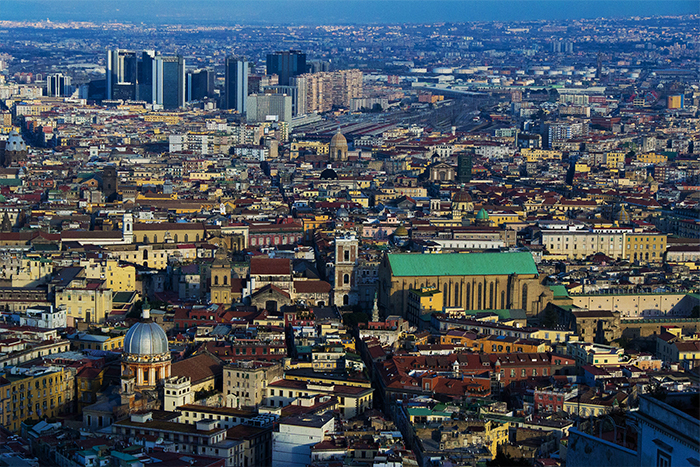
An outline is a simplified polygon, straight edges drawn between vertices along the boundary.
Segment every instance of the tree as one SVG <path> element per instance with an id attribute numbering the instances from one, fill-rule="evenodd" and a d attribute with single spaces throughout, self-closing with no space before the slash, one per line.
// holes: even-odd
<path id="1" fill-rule="evenodd" d="M 12 225 L 7 212 L 6 212 L 3 217 L 1 227 L 0 225 L 0 230 L 3 232 L 11 232 L 12 230 Z"/>
<path id="2" fill-rule="evenodd" d="M 509 455 L 499 451 L 497 455 L 493 460 L 487 461 L 486 465 L 489 467 L 530 467 L 531 465 L 527 459 L 523 458 L 514 458 Z"/>
<path id="3" fill-rule="evenodd" d="M 551 307 L 547 307 L 544 311 L 544 315 L 542 319 L 542 325 L 546 328 L 550 329 L 555 327 L 558 323 L 558 318 L 557 314 Z"/>
<path id="4" fill-rule="evenodd" d="M 696 305 L 691 311 L 691 313 L 690 317 L 693 318 L 700 318 L 700 305 Z"/>
<path id="5" fill-rule="evenodd" d="M 135 302 L 133 306 L 131 311 L 127 314 L 126 318 L 135 318 L 137 319 L 141 317 L 143 304 L 141 300 L 140 300 L 136 302 Z"/>
<path id="6" fill-rule="evenodd" d="M 366 324 L 369 320 L 369 316 L 364 312 L 360 312 L 354 311 L 356 312 L 348 313 L 343 315 L 343 321 L 346 326 L 353 327 L 357 327 L 361 322 Z"/>

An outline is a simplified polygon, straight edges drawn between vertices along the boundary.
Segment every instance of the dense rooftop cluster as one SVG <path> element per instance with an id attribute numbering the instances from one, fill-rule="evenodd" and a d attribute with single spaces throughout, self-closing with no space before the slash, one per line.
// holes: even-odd
<path id="1" fill-rule="evenodd" d="M 420 466 L 523 462 L 529 465 L 698 465 L 698 372 L 700 357 L 700 131 L 696 16 L 548 22 L 316 27 L 155 27 L 118 24 L 0 22 L 0 32 L 11 38 L 0 46 L 0 410 L 2 457 L 29 465 L 169 465 Z M 189 96 L 169 108 L 156 98 L 138 99 L 148 58 L 168 61 L 176 55 Z M 110 57 L 131 57 L 121 42 L 142 53 L 137 81 L 112 81 Z M 281 43 L 292 50 L 276 56 L 305 56 L 305 68 L 283 78 L 266 70 Z M 233 90 L 250 99 L 247 112 L 227 94 Z M 197 98 L 192 82 L 203 76 L 210 81 Z M 247 77 L 232 84 L 232 65 Z"/>

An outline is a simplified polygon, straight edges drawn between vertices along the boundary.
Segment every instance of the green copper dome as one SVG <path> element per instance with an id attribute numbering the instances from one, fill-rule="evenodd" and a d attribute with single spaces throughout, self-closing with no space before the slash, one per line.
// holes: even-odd
<path id="1" fill-rule="evenodd" d="M 476 218 L 478 220 L 488 220 L 489 218 L 489 216 L 487 212 L 484 208 L 481 208 L 479 212 L 477 213 Z"/>

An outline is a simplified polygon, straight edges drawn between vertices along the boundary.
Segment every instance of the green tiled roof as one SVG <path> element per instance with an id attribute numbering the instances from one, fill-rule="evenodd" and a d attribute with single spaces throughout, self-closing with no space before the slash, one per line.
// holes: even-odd
<path id="1" fill-rule="evenodd" d="M 421 276 L 445 276 L 478 275 L 538 274 L 534 260 L 531 254 L 527 252 L 508 252 L 506 253 L 463 253 L 441 254 L 389 254 L 388 259 L 394 276 L 402 277 Z"/>
<path id="2" fill-rule="evenodd" d="M 436 411 L 426 408 L 408 408 L 407 411 L 410 416 L 430 416 L 447 418 L 451 418 L 452 414 L 444 412 Z"/>
<path id="3" fill-rule="evenodd" d="M 563 298 L 568 298 L 569 296 L 568 292 L 565 286 L 561 285 L 554 285 L 549 287 L 552 290 L 554 299 Z"/>

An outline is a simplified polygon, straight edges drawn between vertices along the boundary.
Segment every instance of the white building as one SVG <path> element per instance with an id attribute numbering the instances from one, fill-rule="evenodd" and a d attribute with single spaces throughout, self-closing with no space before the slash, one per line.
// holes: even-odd
<path id="1" fill-rule="evenodd" d="M 20 316 L 20 326 L 29 326 L 47 329 L 65 328 L 67 325 L 67 316 L 66 309 L 62 307 L 55 308 L 52 306 L 45 307 L 41 306 L 28 308 L 25 315 Z"/>
<path id="2" fill-rule="evenodd" d="M 292 417 L 281 420 L 279 424 L 279 431 L 273 433 L 272 452 L 272 467 L 304 467 L 311 463 L 311 448 L 318 443 L 322 442 L 325 435 L 334 432 L 335 421 L 331 413 L 322 415 L 311 415 Z"/>
<path id="3" fill-rule="evenodd" d="M 263 122 L 267 121 L 290 122 L 292 118 L 292 97 L 284 94 L 252 94 L 247 97 L 247 116 L 248 122 Z"/>

